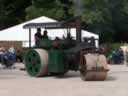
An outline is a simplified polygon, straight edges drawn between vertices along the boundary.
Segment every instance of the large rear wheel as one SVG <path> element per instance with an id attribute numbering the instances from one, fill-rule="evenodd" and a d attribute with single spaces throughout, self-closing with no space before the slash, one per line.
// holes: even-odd
<path id="1" fill-rule="evenodd" d="M 48 73 L 48 52 L 46 50 L 40 49 L 33 49 L 29 51 L 28 51 L 25 56 L 25 66 L 27 71 L 29 75 L 36 77 L 42 76 L 46 76 Z"/>

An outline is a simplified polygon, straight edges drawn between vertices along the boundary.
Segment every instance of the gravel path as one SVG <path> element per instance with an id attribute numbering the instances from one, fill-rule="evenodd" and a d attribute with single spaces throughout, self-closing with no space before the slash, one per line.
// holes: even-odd
<path id="1" fill-rule="evenodd" d="M 128 67 L 125 65 L 111 65 L 109 66 L 110 70 L 108 73 L 108 77 L 106 81 L 83 81 L 81 80 L 79 72 L 70 72 L 63 78 L 50 77 L 40 78 L 35 78 L 28 76 L 26 72 L 24 71 L 20 71 L 19 68 L 23 67 L 23 64 L 17 64 L 16 67 L 16 69 L 12 69 L 8 70 L 9 69 L 2 69 L 0 66 L 0 96 L 128 96 Z"/>

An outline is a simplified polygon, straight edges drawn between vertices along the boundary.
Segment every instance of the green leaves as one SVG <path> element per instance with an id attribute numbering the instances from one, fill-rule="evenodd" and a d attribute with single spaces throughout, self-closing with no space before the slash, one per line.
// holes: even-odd
<path id="1" fill-rule="evenodd" d="M 26 11 L 28 14 L 26 17 L 26 19 L 31 19 L 42 16 L 46 16 L 57 19 L 60 18 L 62 18 L 64 14 L 63 10 L 60 8 L 59 10 L 55 8 L 54 8 L 50 10 L 46 10 L 45 8 L 37 8 L 33 6 L 31 6 L 27 8 Z M 38 10 L 38 11 L 37 12 L 37 10 Z"/>
<path id="2" fill-rule="evenodd" d="M 128 27 L 125 26 L 128 26 L 128 20 L 127 22 L 128 16 L 128 0 L 115 0 L 117 1 L 113 0 L 83 0 L 84 4 L 84 9 L 82 17 L 84 22 L 86 22 L 88 25 L 87 29 L 96 33 L 99 33 L 101 38 L 101 41 L 104 42 L 108 42 L 117 41 L 117 38 L 119 42 L 120 41 L 118 36 L 121 36 L 120 31 L 121 33 L 121 31 L 126 32 L 128 31 Z M 120 35 L 116 35 L 119 34 L 120 34 Z"/>
<path id="3" fill-rule="evenodd" d="M 26 16 L 25 9 L 25 8 L 31 4 L 31 1 L 30 3 L 31 0 L 27 0 L 27 2 L 24 0 L 0 0 L 0 29 L 2 29 L 12 26 L 21 22 L 25 19 L 25 14 Z"/>
<path id="4" fill-rule="evenodd" d="M 36 18 L 34 17 L 44 16 L 42 15 L 46 16 L 59 20 L 70 18 L 68 17 L 72 15 L 72 10 L 71 12 L 72 8 L 71 9 L 72 2 L 69 0 L 33 0 L 32 2 L 32 6 L 28 7 L 26 10 L 27 14 L 26 18 L 29 19 Z"/>
<path id="5" fill-rule="evenodd" d="M 55 7 L 56 5 L 56 0 L 33 0 L 33 5 L 38 8 L 43 8 L 50 9 Z"/>

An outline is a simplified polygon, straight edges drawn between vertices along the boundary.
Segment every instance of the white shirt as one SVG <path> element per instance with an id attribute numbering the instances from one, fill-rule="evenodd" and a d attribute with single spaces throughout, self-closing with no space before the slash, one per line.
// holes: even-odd
<path id="1" fill-rule="evenodd" d="M 11 46 L 8 50 L 9 52 L 14 54 L 15 52 L 14 48 L 12 47 Z"/>

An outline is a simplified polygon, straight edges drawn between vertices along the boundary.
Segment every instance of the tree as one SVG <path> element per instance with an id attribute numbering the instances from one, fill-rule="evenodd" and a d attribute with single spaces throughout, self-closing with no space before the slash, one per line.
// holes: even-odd
<path id="1" fill-rule="evenodd" d="M 53 18 L 57 20 L 62 20 L 63 18 L 63 20 L 68 18 L 72 16 L 72 10 L 71 12 L 72 5 L 72 1 L 70 0 L 33 0 L 32 2 L 32 6 L 31 6 L 26 9 L 27 14 L 26 18 L 29 19 L 31 19 L 36 17 L 43 16 L 43 15 L 46 16 Z"/>
<path id="2" fill-rule="evenodd" d="M 128 26 L 127 28 L 128 24 L 128 20 L 127 22 L 128 16 L 128 11 L 127 7 L 128 3 L 128 0 L 117 0 L 116 2 L 113 0 L 109 0 L 109 2 L 111 5 L 110 4 L 110 9 L 112 17 L 113 23 L 112 21 L 114 28 L 114 30 L 117 32 L 115 36 L 115 41 L 118 42 L 125 41 L 126 42 L 127 41 L 128 42 L 127 38 L 128 34 L 127 32 L 128 30 Z M 115 5 L 112 5 L 113 4 Z"/>
<path id="3" fill-rule="evenodd" d="M 84 11 L 82 17 L 83 17 L 83 21 L 86 22 L 87 22 L 88 26 L 87 29 L 92 31 L 96 33 L 99 33 L 101 37 L 101 42 L 108 42 L 108 41 L 110 42 L 115 41 L 113 42 L 118 41 L 118 42 L 120 41 L 118 36 L 121 36 L 120 32 L 123 31 L 128 31 L 128 27 L 126 27 L 128 23 L 127 24 L 128 10 L 127 8 L 128 2 L 127 0 L 97 0 L 83 0 L 84 4 Z"/>
<path id="4" fill-rule="evenodd" d="M 11 26 L 21 22 L 24 20 L 25 20 L 25 16 L 26 14 L 24 9 L 31 4 L 31 0 L 27 0 L 29 1 L 27 2 L 24 0 L 0 0 L 0 29 L 3 29 Z"/>

